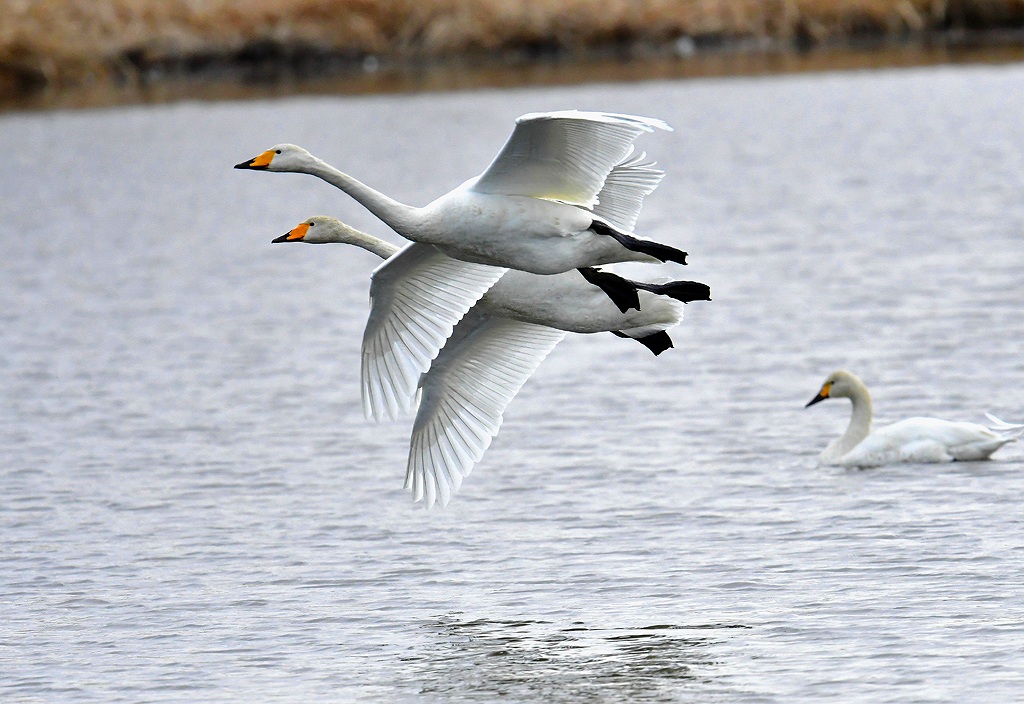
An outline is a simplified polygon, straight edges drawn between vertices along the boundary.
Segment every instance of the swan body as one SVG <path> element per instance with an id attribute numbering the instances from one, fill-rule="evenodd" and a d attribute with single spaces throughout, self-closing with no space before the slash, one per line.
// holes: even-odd
<path id="1" fill-rule="evenodd" d="M 619 115 L 570 112 L 523 116 L 502 151 L 483 174 L 420 209 L 404 205 L 363 184 L 295 145 L 281 144 L 235 168 L 312 174 L 340 188 L 413 243 L 390 258 L 373 272 L 371 286 L 372 307 L 363 342 L 362 367 L 364 411 L 373 419 L 394 418 L 411 411 L 417 381 L 462 316 L 511 268 L 552 277 L 578 268 L 612 298 L 621 311 L 641 307 L 641 291 L 621 285 L 604 272 L 584 271 L 592 265 L 627 260 L 670 260 L 685 263 L 685 252 L 631 236 L 643 199 L 655 189 L 665 174 L 634 154 L 632 143 L 642 133 L 669 127 L 658 120 Z M 622 334 L 643 340 L 649 328 L 645 324 L 618 330 Z M 591 329 L 622 322 L 613 315 L 590 322 Z M 516 303 L 507 297 L 506 315 L 511 315 Z M 504 286 L 524 289 L 513 276 Z M 657 312 L 668 315 L 663 304 Z M 576 326 L 586 317 L 576 316 Z M 657 344 L 664 350 L 664 337 Z"/>
<path id="2" fill-rule="evenodd" d="M 562 273 L 581 266 L 590 266 L 625 261 L 656 261 L 652 256 L 626 249 L 614 238 L 595 234 L 590 228 L 595 222 L 591 211 L 564 203 L 536 198 L 480 193 L 473 188 L 471 181 L 425 207 L 422 220 L 414 233 L 398 232 L 406 238 L 434 245 L 448 256 L 470 262 L 507 267 L 542 275 Z M 451 243 L 452 231 L 445 229 L 453 223 L 472 223 L 455 245 Z M 485 238 L 471 235 L 483 230 L 493 236 Z"/>
<path id="3" fill-rule="evenodd" d="M 818 394 L 806 406 L 812 405 L 829 398 L 846 397 L 852 401 L 851 421 L 843 435 L 829 444 L 819 458 L 822 464 L 856 467 L 872 467 L 898 463 L 936 463 L 988 459 L 995 451 L 1024 434 L 1024 425 L 1006 423 L 992 416 L 993 427 L 967 422 L 957 422 L 925 417 L 909 418 L 878 429 L 872 429 L 872 406 L 870 394 L 862 381 L 849 371 L 838 370 L 827 377 Z"/>
<path id="4" fill-rule="evenodd" d="M 483 455 L 500 428 L 503 411 L 540 364 L 569 331 L 587 333 L 608 331 L 642 341 L 657 354 L 672 343 L 664 331 L 681 322 L 683 305 L 680 290 L 702 300 L 710 300 L 707 286 L 693 282 L 674 282 L 687 285 L 675 290 L 671 284 L 650 287 L 671 292 L 676 298 L 639 288 L 640 310 L 621 311 L 602 290 L 575 271 L 545 276 L 510 269 L 454 327 L 442 349 L 418 381 L 420 399 L 411 437 L 406 486 L 413 490 L 414 499 L 446 504 Z M 348 243 L 387 258 L 422 250 L 443 258 L 429 245 L 415 244 L 403 249 L 327 216 L 320 216 L 306 221 L 273 242 Z M 371 408 L 400 403 L 381 388 L 364 384 L 364 399 L 370 399 Z M 371 296 L 373 307 L 395 296 Z M 621 279 L 625 284 L 641 287 L 649 285 Z M 371 289 L 381 284 L 374 278 Z"/>
<path id="5" fill-rule="evenodd" d="M 670 129 L 664 122 L 650 118 L 594 112 L 566 111 L 520 116 L 512 135 L 484 173 L 421 208 L 401 204 L 291 144 L 279 144 L 235 168 L 305 173 L 318 176 L 349 194 L 406 239 L 433 245 L 454 259 L 544 274 L 554 274 L 576 268 L 622 261 L 676 261 L 685 265 L 685 252 L 631 236 L 633 222 L 625 223 L 595 212 L 610 172 L 632 154 L 634 141 L 642 134 L 657 129 Z"/>
<path id="6" fill-rule="evenodd" d="M 482 309 L 494 315 L 547 326 L 570 332 L 585 334 L 612 331 L 621 332 L 630 337 L 640 337 L 671 328 L 682 321 L 683 306 L 680 300 L 641 289 L 637 291 L 641 308 L 622 312 L 601 289 L 589 283 L 575 270 L 547 277 L 510 269 L 477 303 Z M 709 290 L 705 296 L 695 290 L 693 300 L 710 300 Z M 628 282 L 637 287 L 636 282 Z"/>
<path id="7" fill-rule="evenodd" d="M 641 308 L 621 311 L 600 288 L 590 283 L 576 270 L 554 275 L 541 275 L 510 269 L 478 300 L 477 306 L 492 315 L 555 328 L 563 331 L 585 334 L 604 332 L 619 332 L 631 337 L 641 337 L 671 328 L 680 323 L 683 317 L 683 303 L 695 300 L 710 300 L 710 290 L 706 285 L 695 282 L 676 282 L 660 285 L 650 285 L 619 278 L 626 284 L 636 287 Z M 339 243 L 354 245 L 387 259 L 400 252 L 401 248 L 387 241 L 359 230 L 331 216 L 318 216 L 305 221 L 286 234 L 276 238 L 274 242 L 300 242 L 312 244 Z M 671 296 L 647 290 L 646 286 L 656 290 L 670 290 Z"/>

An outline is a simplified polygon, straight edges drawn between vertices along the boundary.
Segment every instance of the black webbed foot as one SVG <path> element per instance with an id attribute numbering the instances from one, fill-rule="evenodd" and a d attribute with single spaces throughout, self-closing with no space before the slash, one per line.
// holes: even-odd
<path id="1" fill-rule="evenodd" d="M 673 281 L 662 284 L 634 283 L 637 288 L 653 293 L 666 296 L 685 303 L 696 301 L 711 301 L 710 288 L 704 283 L 693 281 Z"/>
<path id="2" fill-rule="evenodd" d="M 636 286 L 629 280 L 611 273 L 602 271 L 592 267 L 584 267 L 577 269 L 588 282 L 600 288 L 612 300 L 623 314 L 632 309 L 640 310 L 639 298 Z"/>
<path id="3" fill-rule="evenodd" d="M 626 249 L 651 256 L 663 262 L 674 262 L 685 265 L 687 253 L 674 247 L 651 241 L 643 240 L 619 231 L 602 222 L 594 220 L 589 229 L 597 234 L 610 236 L 615 239 Z"/>

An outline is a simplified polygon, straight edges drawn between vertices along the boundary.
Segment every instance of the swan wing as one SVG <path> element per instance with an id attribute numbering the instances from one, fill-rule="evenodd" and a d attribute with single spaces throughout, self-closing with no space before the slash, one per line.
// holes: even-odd
<path id="1" fill-rule="evenodd" d="M 606 179 L 597 197 L 598 202 L 593 208 L 593 213 L 624 232 L 632 234 L 645 197 L 654 191 L 666 174 L 659 169 L 654 168 L 655 162 L 646 160 L 645 152 L 638 155 L 628 157 L 613 168 Z"/>
<path id="2" fill-rule="evenodd" d="M 588 208 L 593 207 L 609 173 L 632 152 L 632 142 L 642 134 L 657 129 L 671 130 L 665 122 L 656 119 L 611 113 L 573 111 L 533 113 L 518 118 L 513 132 L 500 152 L 472 186 L 477 192 L 532 197 L 559 201 Z"/>
<path id="3" fill-rule="evenodd" d="M 865 441 L 885 442 L 889 446 L 895 448 L 923 441 L 932 441 L 946 447 L 950 447 L 980 439 L 992 438 L 996 435 L 990 430 L 976 423 L 948 421 L 929 417 L 911 417 L 874 430 Z"/>
<path id="4" fill-rule="evenodd" d="M 396 418 L 411 411 L 415 404 L 420 375 L 426 371 L 460 319 L 505 272 L 503 268 L 464 262 L 448 257 L 429 245 L 411 243 L 375 269 L 371 277 L 370 296 L 371 309 L 363 336 L 361 355 L 361 384 L 363 408 L 367 419 Z"/>
<path id="5" fill-rule="evenodd" d="M 444 506 L 481 458 L 500 428 L 504 410 L 545 358 L 565 336 L 565 331 L 491 315 L 474 308 L 462 321 L 423 379 L 421 401 L 412 431 L 405 486 L 412 489 L 415 501 L 425 499 L 429 507 L 438 499 Z"/>

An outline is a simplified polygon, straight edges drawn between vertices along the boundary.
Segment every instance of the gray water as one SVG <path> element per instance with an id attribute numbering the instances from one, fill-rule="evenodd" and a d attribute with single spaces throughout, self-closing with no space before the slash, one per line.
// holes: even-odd
<path id="1" fill-rule="evenodd" d="M 850 702 L 1011 701 L 1024 692 L 1024 446 L 1007 446 L 991 462 L 849 470 L 816 467 L 817 453 L 845 427 L 849 407 L 841 400 L 803 409 L 829 371 L 847 366 L 872 387 L 880 422 L 921 414 L 979 422 L 985 409 L 1010 420 L 1024 420 L 1024 305 L 1024 65 L 427 94 L 179 105 L 0 116 L 0 449 L 0 697 L 3 701 Z M 674 348 L 656 359 L 638 344 L 608 335 L 568 337 L 509 407 L 502 433 L 447 510 L 422 510 L 402 488 L 409 423 L 370 425 L 360 415 L 357 360 L 372 255 L 341 246 L 273 245 L 269 241 L 312 214 L 332 214 L 384 236 L 386 229 L 340 192 L 307 176 L 232 171 L 231 166 L 281 141 L 296 142 L 407 203 L 423 204 L 485 168 L 520 113 L 573 107 L 647 114 L 667 119 L 677 130 L 641 142 L 669 173 L 641 216 L 637 231 L 690 251 L 692 265 L 663 272 L 710 283 L 714 302 L 690 304 Z"/>

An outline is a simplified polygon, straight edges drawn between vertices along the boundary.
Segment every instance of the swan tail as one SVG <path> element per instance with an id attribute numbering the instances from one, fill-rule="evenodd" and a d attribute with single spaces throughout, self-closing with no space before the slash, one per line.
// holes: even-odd
<path id="1" fill-rule="evenodd" d="M 989 420 L 993 429 L 1019 429 L 1024 428 L 1024 424 L 1012 423 L 1005 421 L 990 413 L 985 412 L 985 415 Z"/>
<path id="2" fill-rule="evenodd" d="M 616 240 L 621 245 L 628 250 L 649 256 L 662 262 L 673 262 L 686 265 L 687 253 L 676 248 L 649 240 L 643 239 L 621 232 L 599 220 L 593 220 L 589 229 L 597 234 L 609 236 Z"/>
<path id="3" fill-rule="evenodd" d="M 624 315 L 631 309 L 641 310 L 637 286 L 630 281 L 620 276 L 591 267 L 582 267 L 578 269 L 587 282 L 601 289 L 615 304 Z"/>
<path id="4" fill-rule="evenodd" d="M 987 412 L 985 414 L 990 422 L 990 429 L 1001 434 L 1006 442 L 1011 442 L 1019 439 L 1024 436 L 1024 424 L 1012 423 L 1007 422 Z"/>
<path id="5" fill-rule="evenodd" d="M 711 301 L 710 287 L 705 284 L 694 281 L 672 281 L 664 284 L 634 283 L 637 288 L 659 295 L 663 295 L 676 300 L 686 303 L 694 301 Z"/>
<path id="6" fill-rule="evenodd" d="M 667 332 L 663 330 L 648 335 L 635 337 L 620 331 L 610 331 L 615 335 L 622 338 L 633 339 L 646 347 L 656 356 L 668 349 L 674 347 L 673 341 Z"/>

